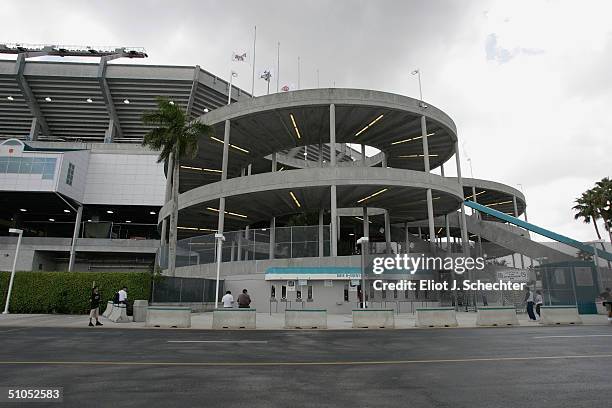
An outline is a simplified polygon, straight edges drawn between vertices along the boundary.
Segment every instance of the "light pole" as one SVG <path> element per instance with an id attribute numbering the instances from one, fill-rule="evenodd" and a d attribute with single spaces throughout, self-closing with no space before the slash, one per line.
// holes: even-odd
<path id="1" fill-rule="evenodd" d="M 222 244 L 225 239 L 224 235 L 221 233 L 215 233 L 215 238 L 217 241 L 217 254 L 216 277 L 216 281 L 215 304 L 215 309 L 219 308 L 218 307 L 219 299 L 220 272 L 222 257 Z"/>
<path id="2" fill-rule="evenodd" d="M 3 314 L 8 314 L 10 299 L 11 296 L 15 273 L 18 256 L 22 237 L 23 233 L 23 230 L 14 228 L 9 229 L 9 233 L 18 234 L 18 239 L 13 262 L 7 296 L 6 300 L 5 307 Z"/>
<path id="3" fill-rule="evenodd" d="M 361 283 L 362 291 L 362 295 L 361 308 L 364 309 L 366 308 L 366 284 L 365 286 L 366 280 L 365 276 L 366 274 L 366 258 L 368 250 L 369 241 L 369 237 L 362 237 L 357 240 L 357 244 L 361 246 L 361 275 L 362 285 Z"/>
<path id="4" fill-rule="evenodd" d="M 228 97 L 228 105 L 231 104 L 231 100 L 232 86 L 233 78 L 238 76 L 238 74 L 234 71 L 232 70 L 230 74 L 229 88 Z"/>
<path id="5" fill-rule="evenodd" d="M 411 72 L 412 75 L 417 75 L 418 77 L 419 90 L 420 102 L 419 104 L 421 108 L 427 108 L 427 105 L 424 103 L 423 98 L 421 81 L 421 77 L 420 68 L 419 70 L 418 68 Z"/>

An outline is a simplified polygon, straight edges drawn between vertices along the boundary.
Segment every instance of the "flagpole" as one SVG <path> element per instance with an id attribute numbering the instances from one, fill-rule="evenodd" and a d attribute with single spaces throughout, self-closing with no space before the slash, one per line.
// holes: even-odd
<path id="1" fill-rule="evenodd" d="M 254 89 L 255 69 L 255 60 L 256 54 L 255 56 L 256 48 L 256 25 L 255 25 L 254 29 L 254 33 L 253 52 L 253 60 L 252 65 L 253 63 L 252 72 L 252 85 L 251 94 L 253 98 L 254 96 Z"/>
<path id="2" fill-rule="evenodd" d="M 319 75 L 319 71 L 318 67 L 316 71 L 317 77 L 317 88 L 321 87 L 320 86 Z"/>
<path id="3" fill-rule="evenodd" d="M 300 90 L 300 56 L 298 56 L 297 61 L 298 80 L 297 89 Z"/>
<path id="4" fill-rule="evenodd" d="M 277 47 L 277 62 L 276 85 L 276 91 L 278 94 L 279 90 L 279 86 L 280 70 L 280 42 L 278 42 Z"/>

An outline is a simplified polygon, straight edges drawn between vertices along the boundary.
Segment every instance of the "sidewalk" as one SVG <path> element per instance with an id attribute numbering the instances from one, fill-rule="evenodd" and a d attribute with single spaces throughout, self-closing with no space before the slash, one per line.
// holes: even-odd
<path id="1" fill-rule="evenodd" d="M 3 327 L 53 327 L 76 328 L 88 327 L 88 315 L 62 315 L 40 314 L 11 314 L 7 315 L 0 315 L 0 333 Z M 282 330 L 284 325 L 284 313 L 257 313 L 257 330 Z M 350 314 L 335 315 L 331 314 L 328 317 L 328 329 L 352 329 L 352 318 Z M 212 313 L 193 313 L 191 317 L 192 323 L 191 329 L 212 329 Z M 116 328 L 131 329 L 145 329 L 145 322 L 114 323 L 101 316 L 100 320 L 105 326 L 93 328 L 94 329 Z M 396 329 L 417 329 L 415 325 L 416 315 L 408 313 L 395 315 L 395 323 Z M 476 312 L 457 312 L 457 319 L 460 328 L 476 328 Z M 581 315 L 583 325 L 609 325 L 607 317 L 603 315 Z M 529 321 L 526 315 L 518 315 L 520 326 L 527 327 L 540 327 L 539 323 Z"/>

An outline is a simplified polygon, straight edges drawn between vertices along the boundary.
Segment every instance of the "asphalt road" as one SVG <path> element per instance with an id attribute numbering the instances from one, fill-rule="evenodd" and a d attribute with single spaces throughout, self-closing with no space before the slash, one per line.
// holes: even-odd
<path id="1" fill-rule="evenodd" d="M 0 328 L 0 386 L 29 388 L 59 386 L 64 388 L 64 403 L 6 403 L 2 406 L 125 407 L 352 407 L 450 407 L 454 408 L 501 407 L 612 407 L 612 327 L 592 327 L 552 327 L 465 329 L 304 331 L 225 331 L 28 328 Z"/>

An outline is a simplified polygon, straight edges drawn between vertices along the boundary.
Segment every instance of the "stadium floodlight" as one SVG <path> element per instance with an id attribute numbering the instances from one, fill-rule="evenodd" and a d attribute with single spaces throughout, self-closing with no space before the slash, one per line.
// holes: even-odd
<path id="1" fill-rule="evenodd" d="M 122 58 L 120 57 L 131 58 L 147 58 L 148 56 L 145 49 L 140 47 L 93 46 L 65 45 L 34 44 L 14 43 L 0 43 L 0 54 L 23 54 L 26 58 L 43 56 L 48 55 L 65 57 L 66 56 L 91 57 Z"/>
<path id="2" fill-rule="evenodd" d="M 50 97 L 45 97 L 45 101 L 47 102 L 51 102 L 52 100 L 52 98 Z"/>
<path id="3" fill-rule="evenodd" d="M 7 96 L 7 100 L 12 101 L 15 99 L 11 96 Z"/>

